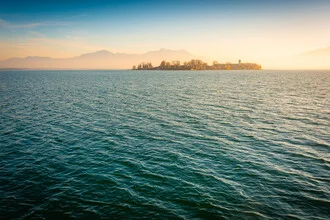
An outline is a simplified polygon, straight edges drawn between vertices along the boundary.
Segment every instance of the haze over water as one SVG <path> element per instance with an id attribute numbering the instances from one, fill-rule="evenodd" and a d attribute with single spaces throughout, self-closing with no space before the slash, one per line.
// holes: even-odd
<path id="1" fill-rule="evenodd" d="M 61 218 L 65 217 L 124 218 L 160 218 L 189 219 L 193 218 L 256 219 L 278 218 L 283 219 L 327 219 L 330 214 L 330 72 L 326 71 L 0 71 L 0 218 Z"/>
<path id="2" fill-rule="evenodd" d="M 35 0 L 28 1 L 3 1 L 0 8 L 0 68 L 9 68 L 1 66 L 1 61 L 16 57 L 21 58 L 35 56 L 42 57 L 40 64 L 32 67 L 38 69 L 43 68 L 43 61 L 50 57 L 60 59 L 76 57 L 85 54 L 106 50 L 114 53 L 135 54 L 142 54 L 164 48 L 172 50 L 185 50 L 207 62 L 217 61 L 221 63 L 242 61 L 261 64 L 264 69 L 330 69 L 330 5 L 328 0 L 295 0 L 285 1 L 269 0 L 265 1 L 257 0 L 215 0 L 181 0 L 153 1 L 149 0 L 97 1 L 83 0 L 77 1 L 51 0 L 47 1 Z M 88 69 L 103 69 L 109 63 L 91 60 L 79 65 L 73 61 L 71 66 L 60 67 L 56 65 L 55 69 L 85 69 L 88 62 Z M 123 60 L 109 66 L 113 69 L 127 69 L 127 62 L 130 69 L 133 64 Z M 149 59 L 140 61 L 151 63 Z M 154 66 L 158 65 L 162 61 L 157 61 Z"/>

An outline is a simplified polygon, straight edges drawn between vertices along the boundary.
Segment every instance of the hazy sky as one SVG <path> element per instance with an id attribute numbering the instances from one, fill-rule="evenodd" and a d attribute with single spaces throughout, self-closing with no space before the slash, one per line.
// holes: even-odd
<path id="1" fill-rule="evenodd" d="M 275 64 L 280 59 L 304 52 L 330 46 L 330 0 L 266 0 L 255 0 L 251 1 L 235 0 L 229 1 L 213 0 L 139 1 L 135 0 L 91 1 L 16 1 L 1 1 L 0 12 L 0 60 L 12 57 L 39 56 L 62 57 L 69 57 L 104 49 L 114 52 L 141 53 L 162 48 L 173 49 L 184 49 L 195 55 L 221 61 L 230 61 L 240 59 L 267 65 Z"/>

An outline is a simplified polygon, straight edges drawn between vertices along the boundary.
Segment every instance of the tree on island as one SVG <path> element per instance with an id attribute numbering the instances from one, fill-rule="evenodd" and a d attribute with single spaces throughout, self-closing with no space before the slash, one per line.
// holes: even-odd
<path id="1" fill-rule="evenodd" d="M 162 61 L 159 67 L 161 68 L 159 69 L 165 69 L 166 65 L 166 61 Z"/>
<path id="2" fill-rule="evenodd" d="M 142 62 L 142 63 L 138 65 L 137 69 L 140 70 L 144 70 L 153 69 L 153 67 L 151 63 L 150 62 L 148 63 Z M 134 68 L 136 66 L 133 66 L 133 70 Z"/>

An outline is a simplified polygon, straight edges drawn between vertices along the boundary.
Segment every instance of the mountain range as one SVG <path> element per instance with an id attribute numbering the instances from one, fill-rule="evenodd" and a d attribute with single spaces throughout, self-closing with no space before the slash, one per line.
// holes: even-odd
<path id="1" fill-rule="evenodd" d="M 142 62 L 151 62 L 154 66 L 158 66 L 162 60 L 171 61 L 178 60 L 183 61 L 187 61 L 198 58 L 184 50 L 175 50 L 161 49 L 156 51 L 152 51 L 142 54 L 113 53 L 107 50 L 95 51 L 97 52 L 83 54 L 79 56 L 68 58 L 57 58 L 33 56 L 29 56 L 24 58 L 11 58 L 6 60 L 0 61 L 0 69 L 9 68 L 42 69 L 131 69 L 133 65 L 137 65 Z"/>
<path id="2" fill-rule="evenodd" d="M 298 67 L 301 69 L 330 69 L 330 47 L 325 47 L 327 48 L 322 48 L 314 50 L 309 51 L 298 55 L 295 58 L 292 62 L 293 62 L 294 66 Z"/>
<path id="3" fill-rule="evenodd" d="M 319 57 L 317 56 L 321 57 L 325 56 L 330 57 L 330 46 L 328 47 L 319 49 L 306 52 L 306 53 L 301 54 L 301 56 L 307 57 L 312 56 Z"/>
<path id="4" fill-rule="evenodd" d="M 11 58 L 6 60 L 0 61 L 0 69 L 131 69 L 133 65 L 137 65 L 143 62 L 151 62 L 153 66 L 159 66 L 162 60 L 170 61 L 179 60 L 182 62 L 194 59 L 201 59 L 207 62 L 212 62 L 204 57 L 197 57 L 184 50 L 177 50 L 161 49 L 156 51 L 150 51 L 146 53 L 140 54 L 114 53 L 106 50 L 102 50 L 69 58 L 54 58 L 48 57 L 30 56 L 23 58 Z M 283 60 L 278 63 L 278 67 L 293 69 L 330 69 L 330 47 L 314 50 L 300 54 L 287 60 Z M 271 66 L 272 62 L 268 65 Z"/>

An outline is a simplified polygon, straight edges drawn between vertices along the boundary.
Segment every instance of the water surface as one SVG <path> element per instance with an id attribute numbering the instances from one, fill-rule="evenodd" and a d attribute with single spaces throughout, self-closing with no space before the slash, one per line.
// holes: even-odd
<path id="1" fill-rule="evenodd" d="M 199 218 L 240 219 L 244 218 L 259 219 L 275 218 L 288 219 L 327 219 L 330 213 L 330 71 L 97 71 L 0 71 L 0 218 L 82 218 L 86 217 L 101 218 L 165 218 L 184 219 Z"/>

